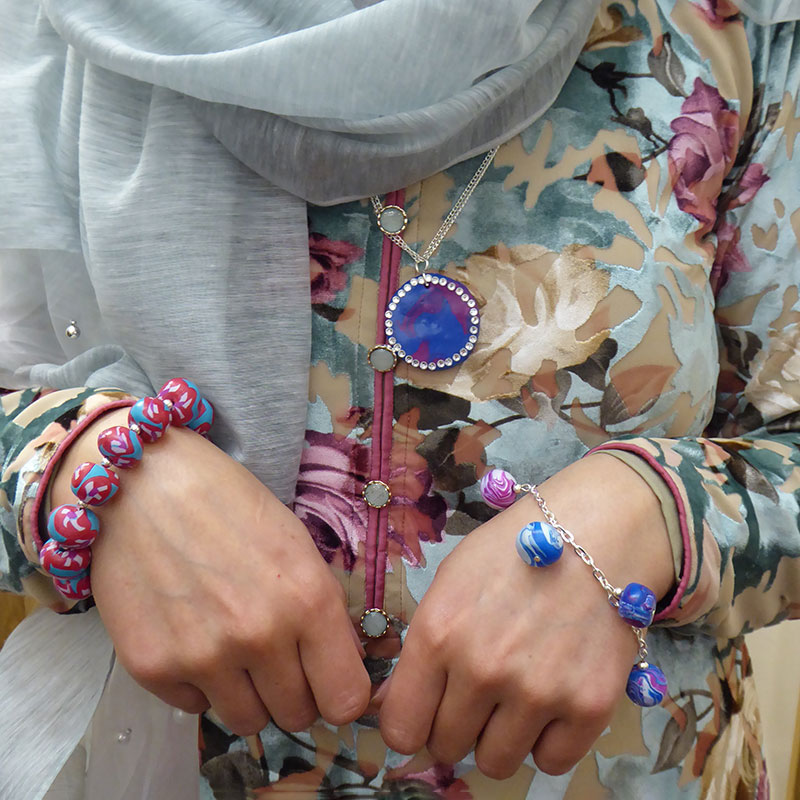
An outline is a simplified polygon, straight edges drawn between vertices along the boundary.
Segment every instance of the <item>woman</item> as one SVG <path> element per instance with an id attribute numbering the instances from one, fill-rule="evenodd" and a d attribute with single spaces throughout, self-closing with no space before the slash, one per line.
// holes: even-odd
<path id="1" fill-rule="evenodd" d="M 201 796 L 394 797 L 767 797 L 744 631 L 791 616 L 798 610 L 797 282 L 794 206 L 798 30 L 787 7 L 759 15 L 730 3 L 654 0 L 615 4 L 513 2 L 499 10 L 470 2 L 453 11 L 431 2 L 205 4 L 202 15 L 189 5 L 43 2 L 38 8 L 6 0 L 2 13 L 10 140 L 4 155 L 3 384 L 49 386 L 20 391 L 3 402 L 5 585 L 67 609 L 38 565 L 50 509 L 71 502 L 70 477 L 81 461 L 97 461 L 96 434 L 128 419 L 128 405 L 178 374 L 193 379 L 217 409 L 211 444 L 190 431 L 170 428 L 100 514 L 102 532 L 92 550 L 91 589 L 120 666 L 168 705 L 204 715 L 201 726 Z M 32 797 L 59 772 L 50 796 L 195 797 L 195 782 L 175 775 L 192 723 L 136 696 L 118 668 L 85 736 L 106 670 L 107 646 L 92 611 L 74 620 L 42 618 L 5 660 L 9 700 L 48 669 L 47 637 L 67 642 L 52 691 L 64 706 L 46 747 L 31 733 L 16 735 L 1 775 L 15 797 Z M 530 570 L 513 551 L 519 529 L 548 517 L 530 494 L 494 517 L 477 485 L 493 466 L 538 483 L 548 507 L 616 587 L 640 580 L 661 602 L 646 646 L 670 683 L 664 702 L 644 711 L 620 698 L 639 646 L 574 552 L 546 570 Z M 401 354 L 402 302 L 415 265 L 475 299 L 474 338 L 451 358 Z M 158 720 L 134 722 L 139 704 Z"/>

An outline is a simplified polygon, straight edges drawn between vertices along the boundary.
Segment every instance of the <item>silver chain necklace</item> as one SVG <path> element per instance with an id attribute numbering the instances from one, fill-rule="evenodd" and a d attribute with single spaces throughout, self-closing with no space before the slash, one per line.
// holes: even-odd
<path id="1" fill-rule="evenodd" d="M 374 346 L 368 354 L 369 363 L 378 371 L 385 372 L 393 369 L 398 359 L 423 370 L 436 370 L 454 367 L 470 355 L 478 339 L 480 320 L 476 300 L 465 285 L 444 275 L 429 272 L 431 259 L 461 213 L 492 162 L 499 148 L 493 148 L 488 153 L 424 251 L 420 253 L 406 243 L 401 235 L 408 225 L 408 218 L 404 209 L 395 205 L 384 205 L 379 197 L 373 196 L 371 200 L 380 230 L 413 260 L 417 275 L 399 288 L 388 304 L 383 318 L 387 344 Z"/>

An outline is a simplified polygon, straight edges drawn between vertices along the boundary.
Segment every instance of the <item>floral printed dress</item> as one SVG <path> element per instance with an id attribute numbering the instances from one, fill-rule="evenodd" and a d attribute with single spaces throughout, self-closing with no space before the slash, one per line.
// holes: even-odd
<path id="1" fill-rule="evenodd" d="M 307 434 L 294 508 L 344 587 L 355 626 L 366 609 L 383 608 L 391 622 L 386 636 L 366 642 L 368 671 L 376 685 L 389 675 L 416 607 L 444 557 L 492 513 L 481 500 L 477 482 L 492 466 L 507 469 L 524 480 L 541 481 L 595 448 L 608 451 L 638 470 L 662 499 L 675 560 L 675 591 L 664 600 L 649 638 L 654 658 L 670 679 L 669 697 L 658 707 L 644 710 L 625 701 L 593 749 L 567 776 L 550 777 L 528 760 L 509 781 L 495 782 L 480 774 L 472 755 L 456 765 L 437 764 L 425 751 L 409 758 L 386 749 L 373 716 L 338 729 L 322 722 L 294 735 L 270 726 L 259 737 L 237 738 L 206 714 L 201 727 L 200 797 L 209 798 L 508 798 L 766 798 L 769 794 L 750 662 L 741 634 L 800 614 L 800 290 L 800 155 L 796 155 L 800 25 L 763 28 L 743 19 L 731 0 L 605 0 L 578 64 L 555 104 L 544 117 L 504 145 L 434 260 L 434 269 L 468 285 L 481 306 L 481 332 L 474 353 L 458 367 L 430 373 L 402 363 L 389 374 L 373 371 L 365 355 L 383 339 L 382 311 L 388 299 L 414 271 L 378 230 L 369 201 L 309 210 L 313 331 Z M 5 397 L 0 419 L 2 568 L 6 588 L 43 594 L 47 582 L 33 567 L 40 542 L 30 517 L 67 436 L 124 395 L 83 390 L 49 393 L 31 389 Z M 426 245 L 479 164 L 480 156 L 387 197 L 409 213 L 408 243 Z M 380 508 L 369 507 L 361 493 L 370 480 L 388 484 L 392 501 Z"/>

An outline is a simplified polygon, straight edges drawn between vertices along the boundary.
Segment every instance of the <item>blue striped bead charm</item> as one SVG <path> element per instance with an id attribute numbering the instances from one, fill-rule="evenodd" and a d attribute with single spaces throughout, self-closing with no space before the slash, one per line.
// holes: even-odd
<path id="1" fill-rule="evenodd" d="M 660 704 L 667 695 L 668 687 L 665 675 L 658 667 L 642 662 L 632 669 L 628 678 L 626 692 L 630 700 L 641 707 L 652 707 Z"/>
<path id="2" fill-rule="evenodd" d="M 537 521 L 528 524 L 518 534 L 516 542 L 516 549 L 521 559 L 530 566 L 543 567 L 552 564 L 561 557 L 563 550 L 563 541 L 555 528 L 548 524 Z"/>
<path id="3" fill-rule="evenodd" d="M 629 624 L 638 628 L 644 628 L 649 627 L 653 620 L 656 607 L 656 596 L 648 587 L 638 583 L 629 583 L 622 592 L 618 599 L 619 603 L 618 608 L 619 615 Z"/>

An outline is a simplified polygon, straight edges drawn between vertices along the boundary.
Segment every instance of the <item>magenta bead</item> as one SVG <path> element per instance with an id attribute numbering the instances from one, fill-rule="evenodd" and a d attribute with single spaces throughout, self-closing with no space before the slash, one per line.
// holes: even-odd
<path id="1" fill-rule="evenodd" d="M 171 412 L 173 425 L 186 426 L 199 415 L 202 397 L 198 388 L 193 382 L 182 378 L 172 378 L 158 391 L 158 397 L 162 400 L 171 402 L 172 406 Z"/>
<path id="2" fill-rule="evenodd" d="M 53 582 L 60 593 L 69 599 L 81 600 L 88 598 L 92 594 L 90 578 L 88 574 L 77 578 L 69 579 L 55 578 Z"/>
<path id="3" fill-rule="evenodd" d="M 500 469 L 492 469 L 481 478 L 480 485 L 481 494 L 486 504 L 500 511 L 509 507 L 515 502 L 517 495 L 514 489 L 516 482 L 512 474 Z"/>
<path id="4" fill-rule="evenodd" d="M 39 554 L 40 562 L 43 569 L 53 576 L 68 579 L 80 577 L 87 571 L 91 562 L 92 554 L 90 548 L 76 549 L 62 549 L 55 540 L 50 540 L 42 548 Z"/>
<path id="5" fill-rule="evenodd" d="M 161 398 L 153 397 L 144 397 L 131 407 L 128 418 L 129 425 L 136 425 L 140 430 L 140 438 L 148 443 L 153 443 L 163 436 L 172 420 L 172 416 L 170 410 Z"/>
<path id="6" fill-rule="evenodd" d="M 126 469 L 134 466 L 142 459 L 143 451 L 141 439 L 135 431 L 123 426 L 114 426 L 102 431 L 98 437 L 98 448 L 101 454 L 117 468 Z"/>
<path id="7" fill-rule="evenodd" d="M 83 509 L 77 506 L 64 504 L 54 509 L 49 516 L 47 529 L 51 540 L 57 542 L 58 546 L 64 549 L 81 549 L 91 546 L 99 533 L 99 520 L 96 514 L 88 509 Z"/>
<path id="8" fill-rule="evenodd" d="M 112 498 L 118 490 L 120 485 L 118 476 L 111 470 L 104 466 L 90 462 L 84 462 L 74 471 L 71 482 L 72 491 L 79 500 L 89 505 L 97 506 L 102 505 Z"/>

